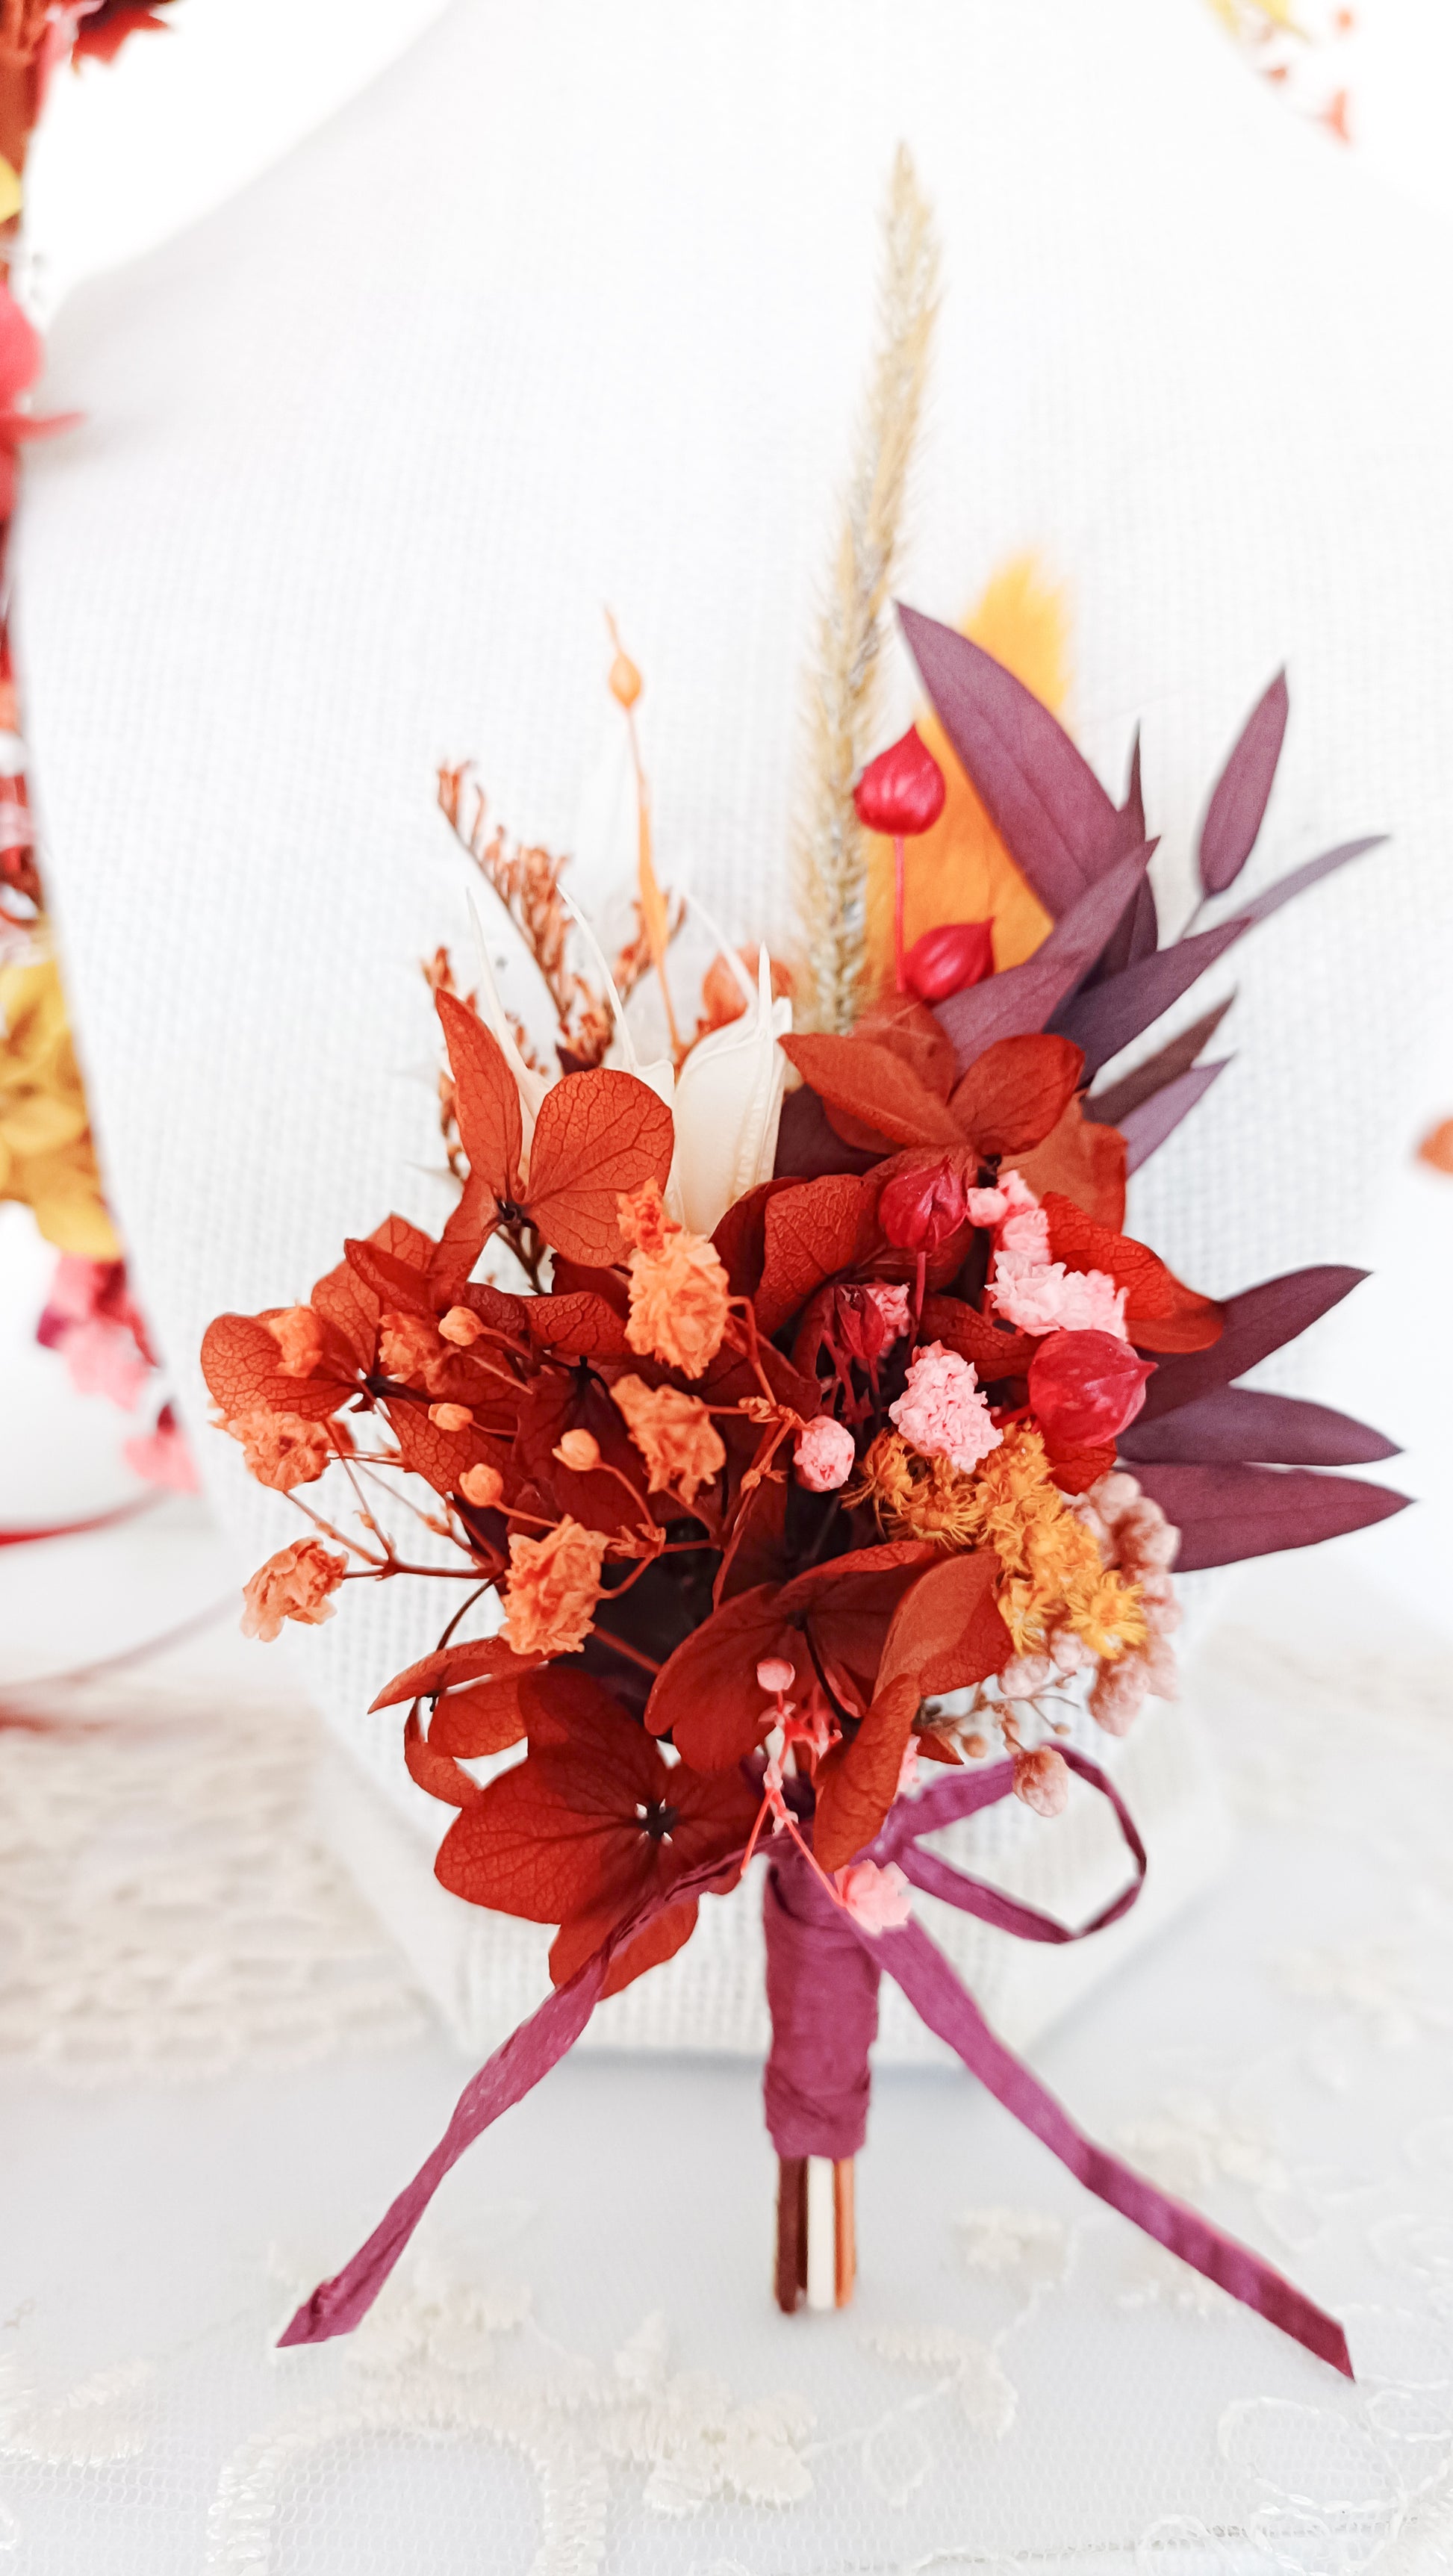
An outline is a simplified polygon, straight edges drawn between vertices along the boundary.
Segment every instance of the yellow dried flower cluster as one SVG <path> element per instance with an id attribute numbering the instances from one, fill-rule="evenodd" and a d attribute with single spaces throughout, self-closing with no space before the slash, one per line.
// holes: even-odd
<path id="1" fill-rule="evenodd" d="M 1123 1650 L 1143 1644 L 1148 1633 L 1138 1585 L 1103 1564 L 1093 1536 L 1052 1481 L 1042 1436 L 1028 1424 L 1009 1425 L 999 1446 L 970 1474 L 959 1473 L 944 1458 L 923 1459 L 895 1432 L 880 1433 L 865 1455 L 860 1481 L 847 1499 L 872 1502 L 880 1525 L 888 1536 L 927 1538 L 948 1549 L 993 1548 L 1003 1569 L 996 1599 L 1019 1653 L 1040 1651 L 1054 1627 L 1067 1623 L 1099 1660 L 1114 1660 Z"/>
<path id="2" fill-rule="evenodd" d="M 63 1252 L 98 1261 L 119 1259 L 121 1249 L 101 1191 L 86 1101 L 77 1065 L 59 973 L 52 957 L 0 969 L 0 1196 L 30 1205 L 42 1235 Z"/>

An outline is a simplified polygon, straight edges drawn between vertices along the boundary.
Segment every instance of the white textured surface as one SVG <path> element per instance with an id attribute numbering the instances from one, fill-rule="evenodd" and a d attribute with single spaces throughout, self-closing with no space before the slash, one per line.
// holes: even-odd
<path id="1" fill-rule="evenodd" d="M 894 143 L 907 135 L 944 231 L 947 296 L 905 590 L 953 616 L 1008 547 L 1034 541 L 1075 595 L 1078 730 L 1106 777 L 1117 777 L 1139 716 L 1169 918 L 1186 909 L 1187 844 L 1201 797 L 1247 706 L 1283 655 L 1292 668 L 1294 724 L 1256 875 L 1379 824 L 1396 842 L 1242 951 L 1237 1065 L 1139 1188 L 1133 1220 L 1212 1289 L 1363 1247 L 1381 1157 L 1401 1147 L 1449 957 L 1453 646 L 1453 361 L 1438 330 L 1447 242 L 1262 96 L 1195 0 L 935 0 L 540 7 L 460 0 L 412 55 L 252 190 L 133 269 L 78 293 L 55 330 L 49 398 L 83 405 L 89 426 L 34 461 L 18 548 L 27 714 L 54 886 L 109 1173 L 222 1517 L 258 1555 L 295 1524 L 205 1429 L 193 1354 L 211 1312 L 287 1300 L 391 1204 L 437 1220 L 420 953 L 459 927 L 458 877 L 429 800 L 434 759 L 477 751 L 499 810 L 523 831 L 567 839 L 603 727 L 599 602 L 611 598 L 650 677 L 649 732 L 663 864 L 741 930 L 780 927 L 801 665 L 870 336 L 877 208 Z M 436 1606 L 392 1585 L 305 1641 L 301 1666 L 334 1723 L 397 1795 L 396 1727 L 362 1715 L 381 1678 L 429 1640 Z"/>

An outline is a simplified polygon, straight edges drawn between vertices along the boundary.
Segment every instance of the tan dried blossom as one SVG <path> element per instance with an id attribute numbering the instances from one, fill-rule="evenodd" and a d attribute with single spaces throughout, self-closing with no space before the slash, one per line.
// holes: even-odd
<path id="1" fill-rule="evenodd" d="M 516 1655 L 549 1658 L 578 1651 L 590 1630 L 602 1591 L 601 1572 L 608 1540 L 605 1534 L 587 1530 L 567 1515 L 540 1540 L 513 1534 L 510 1539 L 510 1579 L 504 1598 L 504 1638 Z"/>
<path id="2" fill-rule="evenodd" d="M 339 1587 L 347 1571 L 347 1559 L 326 1549 L 318 1539 L 307 1538 L 283 1548 L 266 1561 L 244 1587 L 245 1610 L 241 1624 L 243 1635 L 266 1643 L 276 1640 L 285 1621 L 317 1626 L 334 1615 L 335 1605 L 329 1596 Z"/>
<path id="3" fill-rule="evenodd" d="M 611 1391 L 613 1400 L 625 1419 L 633 1442 L 647 1464 L 649 1492 L 668 1492 L 690 1509 L 699 1490 L 715 1478 L 725 1464 L 726 1449 L 704 1405 L 695 1397 L 671 1387 L 652 1389 L 632 1374 L 617 1380 Z"/>
<path id="4" fill-rule="evenodd" d="M 281 1373 L 300 1379 L 310 1376 L 321 1359 L 323 1351 L 323 1334 L 321 1321 L 310 1305 L 299 1305 L 266 1319 L 268 1328 L 279 1348 L 279 1367 Z"/>
<path id="5" fill-rule="evenodd" d="M 644 1356 L 654 1356 L 689 1377 L 699 1377 L 720 1349 L 728 1321 L 730 1289 L 727 1275 L 709 1238 L 688 1232 L 664 1211 L 659 1185 L 653 1181 L 619 1200 L 621 1233 L 629 1246 L 630 1308 L 626 1330 L 631 1348 Z"/>
<path id="6" fill-rule="evenodd" d="M 247 1468 L 257 1481 L 283 1494 L 321 1477 L 336 1454 L 336 1445 L 352 1445 L 342 1423 L 330 1425 L 259 1409 L 227 1420 L 221 1427 L 242 1444 Z"/>
<path id="7" fill-rule="evenodd" d="M 438 1328 L 431 1318 L 397 1312 L 384 1314 L 380 1322 L 379 1357 L 383 1370 L 389 1377 L 404 1384 L 423 1380 L 430 1365 L 441 1357 Z"/>

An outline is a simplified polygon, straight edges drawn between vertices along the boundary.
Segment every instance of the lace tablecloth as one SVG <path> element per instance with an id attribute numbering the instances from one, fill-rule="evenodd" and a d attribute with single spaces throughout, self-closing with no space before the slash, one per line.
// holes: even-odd
<path id="1" fill-rule="evenodd" d="M 352 2340 L 279 2355 L 273 2339 L 300 2292 L 349 2253 L 439 2130 L 465 2071 L 304 1818 L 312 1721 L 287 1700 L 137 1681 L 63 1723 L 0 1729 L 0 2557 L 21 2575 L 515 2576 L 894 2576 L 941 2567 L 1208 2576 L 1279 2567 L 1314 2576 L 1453 2567 L 1453 1721 L 1439 1652 L 1391 1646 L 1374 1609 L 1349 1626 L 1334 1553 L 1282 1645 L 1260 1624 L 1222 1629 L 1195 1684 L 1241 1810 L 1236 1858 L 1216 1890 L 1036 2052 L 1036 2064 L 1090 2128 L 1267 2253 L 1346 2320 L 1360 2379 L 1349 2387 L 1092 2202 L 966 2078 L 933 2069 L 884 2072 L 859 2173 L 862 2282 L 849 2312 L 782 2319 L 767 2294 L 773 2172 L 750 2066 L 605 2056 L 568 2063 L 465 2159 L 370 2321 Z"/>

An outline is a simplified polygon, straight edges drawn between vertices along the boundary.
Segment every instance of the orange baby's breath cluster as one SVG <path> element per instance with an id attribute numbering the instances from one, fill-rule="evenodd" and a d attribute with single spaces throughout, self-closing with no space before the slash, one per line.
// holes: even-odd
<path id="1" fill-rule="evenodd" d="M 621 1237 L 629 1247 L 630 1311 L 626 1329 L 631 1348 L 644 1356 L 653 1356 L 691 1378 L 699 1378 L 720 1349 L 729 1317 L 729 1282 L 711 1240 L 687 1231 L 665 1209 L 660 1186 L 652 1181 L 618 1201 Z"/>

